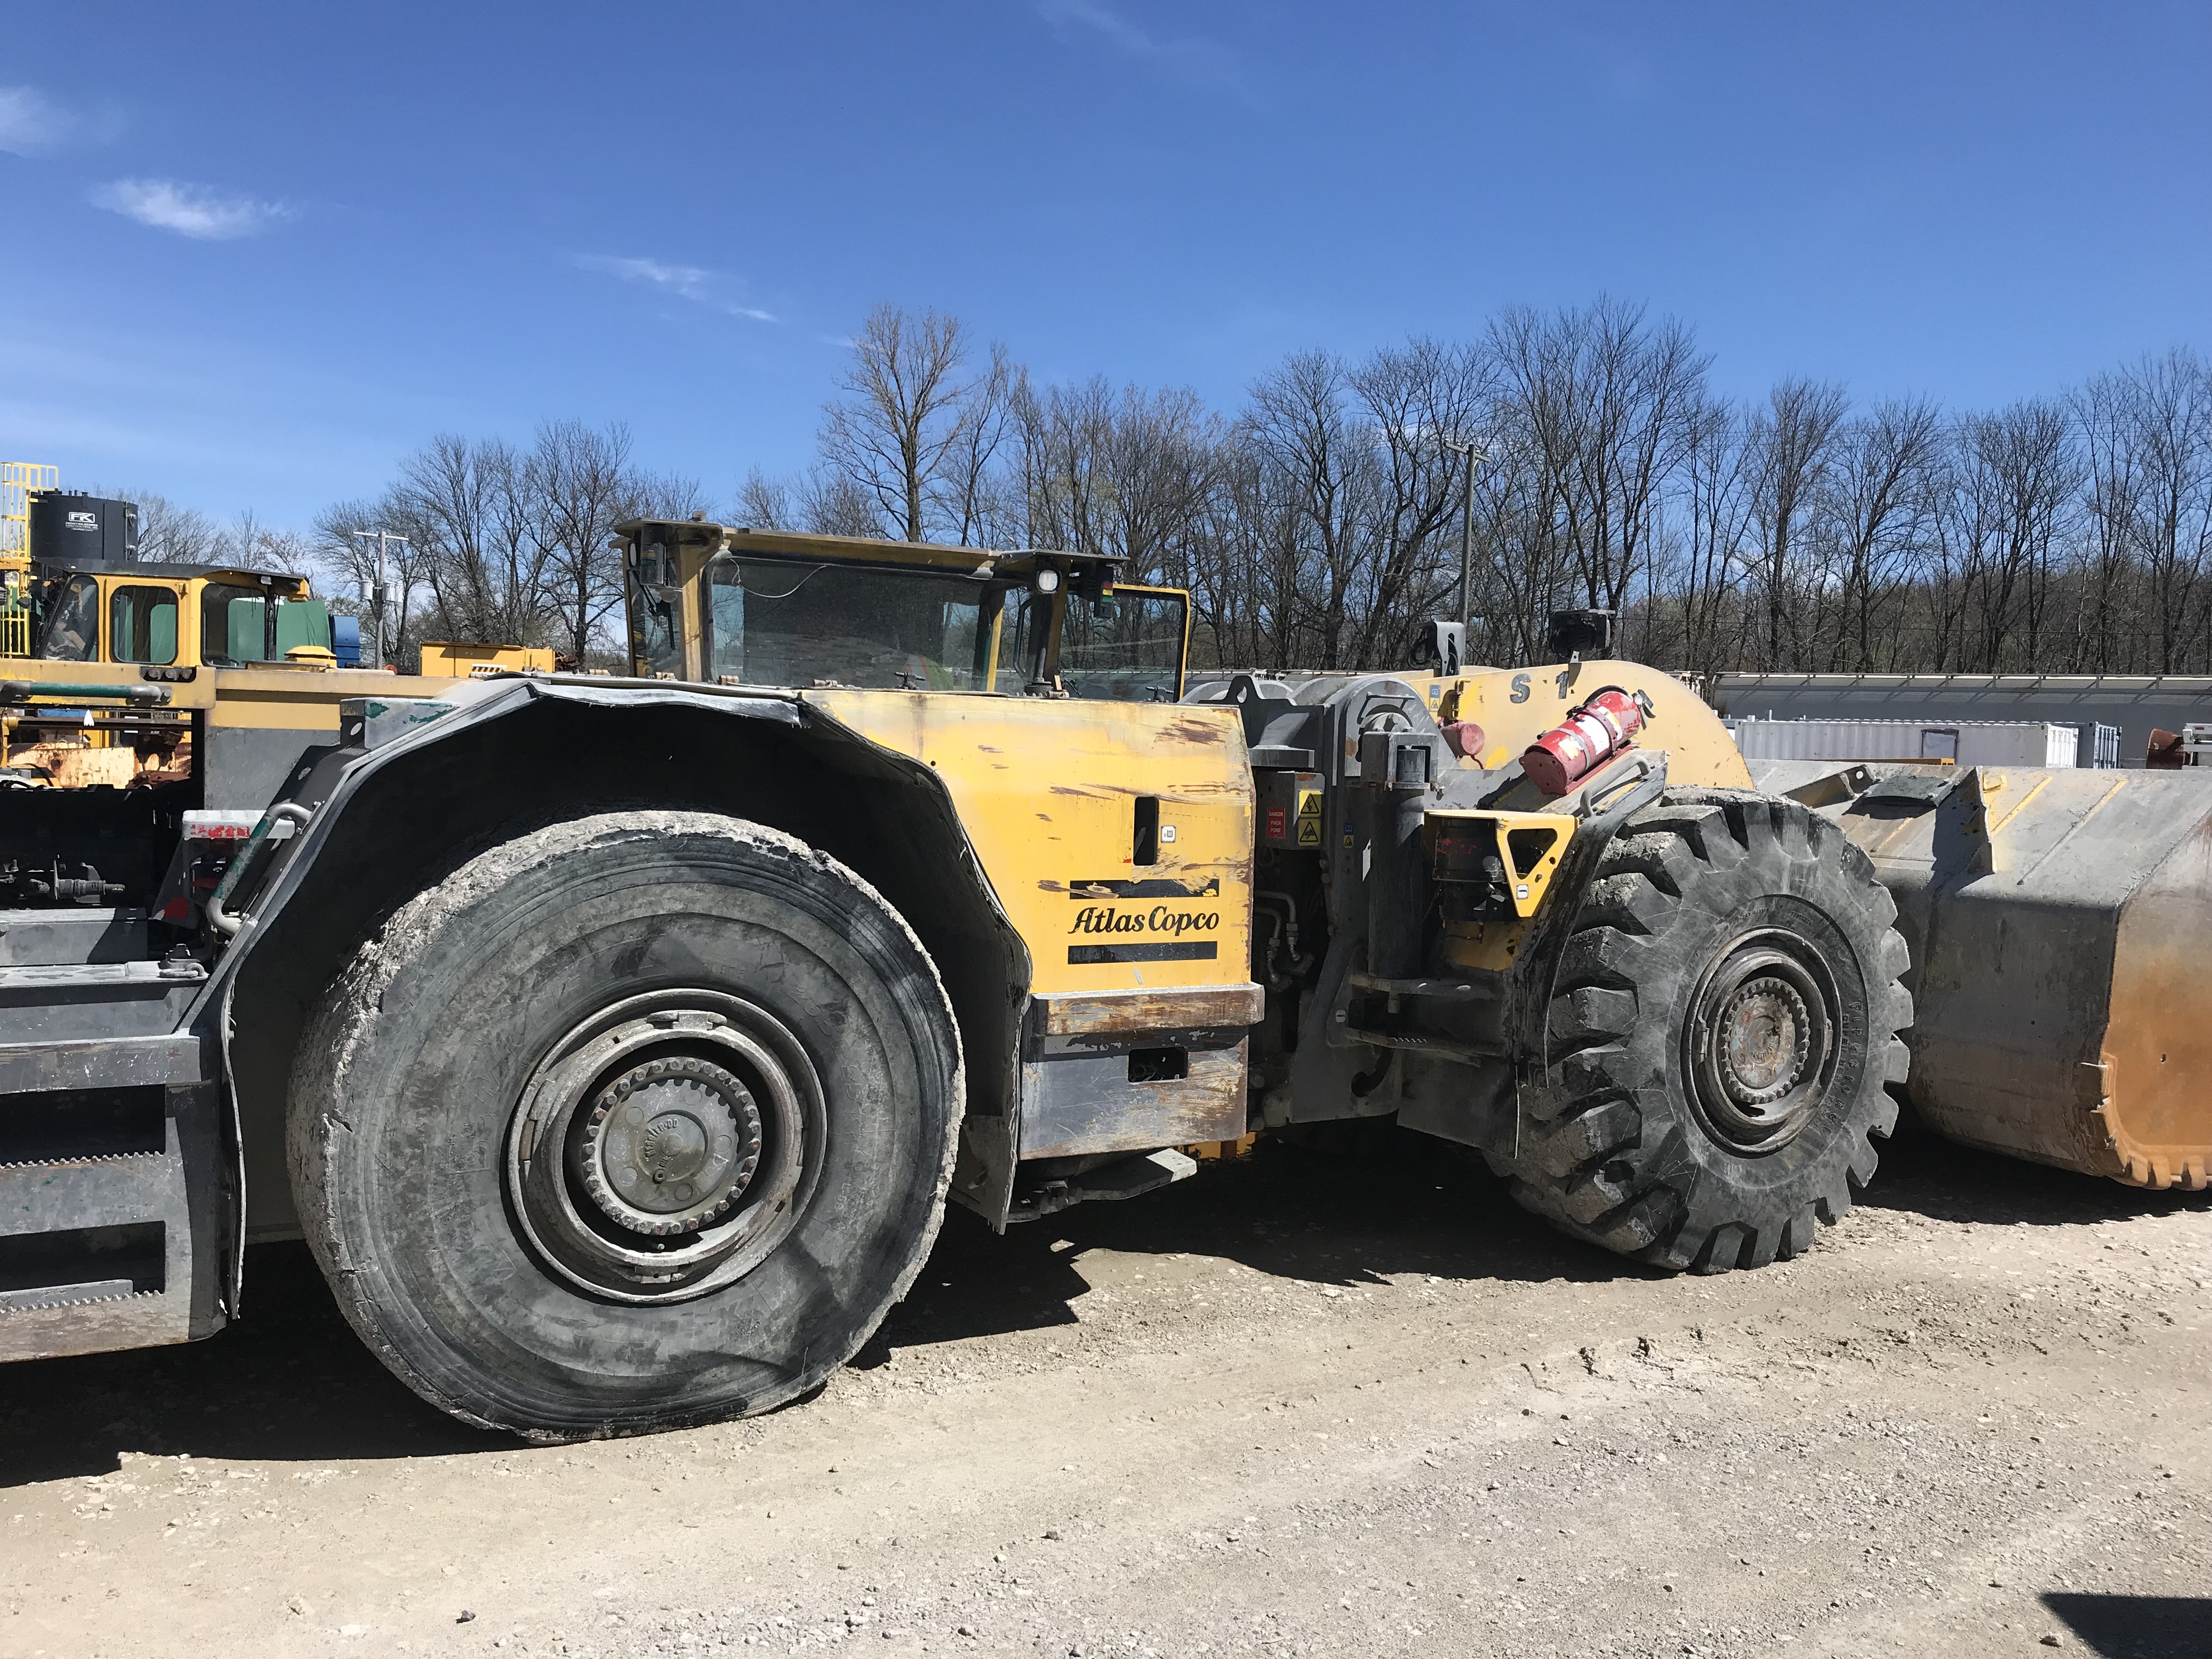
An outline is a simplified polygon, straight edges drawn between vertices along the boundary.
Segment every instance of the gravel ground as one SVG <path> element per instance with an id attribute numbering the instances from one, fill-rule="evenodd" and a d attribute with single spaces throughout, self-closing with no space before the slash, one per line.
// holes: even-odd
<path id="1" fill-rule="evenodd" d="M 1947 1147 L 1907 1128 L 1866 1205 L 1799 1261 L 1719 1279 L 1662 1278 L 1556 1237 L 1510 1206 L 1498 1182 L 1430 1142 L 1387 1131 L 1327 1149 L 1267 1149 L 1160 1194 L 1068 1212 L 998 1239 L 957 1212 L 912 1295 L 853 1366 L 816 1397 L 764 1419 L 644 1439 L 542 1449 L 467 1430 L 417 1403 L 350 1338 L 301 1246 L 265 1247 L 249 1261 L 247 1321 L 196 1347 L 0 1368 L 0 1655 L 715 1654 L 737 1651 L 1048 1656 L 1688 1655 L 2212 1655 L 2212 1199 L 2146 1194 Z"/>

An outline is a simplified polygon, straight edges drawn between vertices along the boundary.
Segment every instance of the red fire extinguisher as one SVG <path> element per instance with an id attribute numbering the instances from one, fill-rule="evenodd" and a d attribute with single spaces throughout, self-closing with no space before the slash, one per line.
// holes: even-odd
<path id="1" fill-rule="evenodd" d="M 1632 694 L 1620 687 L 1607 686 L 1593 694 L 1584 703 L 1570 711 L 1565 722 L 1539 737 L 1521 757 L 1524 775 L 1547 796 L 1561 796 L 1607 761 L 1631 746 L 1635 735 L 1652 719 L 1652 706 L 1647 696 L 1640 691 Z"/>

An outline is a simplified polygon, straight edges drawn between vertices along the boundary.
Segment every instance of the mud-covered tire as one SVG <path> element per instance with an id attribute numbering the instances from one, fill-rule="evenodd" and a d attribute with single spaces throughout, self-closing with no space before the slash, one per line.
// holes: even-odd
<path id="1" fill-rule="evenodd" d="M 1821 1221 L 1837 1221 L 1875 1174 L 1874 1140 L 1892 1131 L 1898 1109 L 1887 1085 L 1904 1082 L 1911 999 L 1898 981 L 1909 960 L 1891 899 L 1866 859 L 1836 827 L 1793 802 L 1746 792 L 1677 789 L 1630 817 L 1604 854 L 1575 922 L 1553 986 L 1541 1084 L 1523 1089 L 1524 1120 L 1510 1186 L 1518 1201 L 1574 1235 L 1659 1267 L 1707 1272 L 1759 1267 L 1805 1250 Z"/>
<path id="2" fill-rule="evenodd" d="M 928 954 L 899 915 L 854 872 L 787 835 L 703 813 L 629 811 L 556 823 L 484 850 L 403 907 L 361 948 L 322 998 L 295 1054 L 287 1146 L 300 1221 L 346 1317 L 380 1358 L 423 1398 L 467 1421 L 550 1440 L 641 1431 L 764 1411 L 815 1388 L 860 1346 L 909 1285 L 940 1224 L 963 1095 L 954 1015 Z"/>

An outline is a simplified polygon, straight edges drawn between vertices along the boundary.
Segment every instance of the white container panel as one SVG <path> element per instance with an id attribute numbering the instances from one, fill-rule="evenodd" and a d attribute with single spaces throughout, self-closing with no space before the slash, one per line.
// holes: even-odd
<path id="1" fill-rule="evenodd" d="M 2072 726 L 2037 722 L 1968 722 L 1840 720 L 1746 720 L 1728 722 L 1747 760 L 1865 761 L 2070 768 L 2077 764 L 2079 734 Z"/>
<path id="2" fill-rule="evenodd" d="M 2075 764 L 2080 734 L 2073 726 L 2040 723 L 1962 723 L 1959 726 L 1958 764 L 1964 765 L 2011 766 L 2038 768 L 2073 768 Z"/>

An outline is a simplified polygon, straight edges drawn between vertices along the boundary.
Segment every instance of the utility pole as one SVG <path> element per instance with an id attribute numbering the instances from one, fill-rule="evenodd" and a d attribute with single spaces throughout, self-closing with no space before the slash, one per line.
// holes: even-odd
<path id="1" fill-rule="evenodd" d="M 373 637 L 371 668 L 380 670 L 386 665 L 386 639 L 384 622 L 388 591 L 386 581 L 386 554 L 388 543 L 404 547 L 410 545 L 408 538 L 380 529 L 373 531 L 357 530 L 350 533 L 357 539 L 374 538 L 377 544 L 376 572 L 369 594 Z"/>
<path id="2" fill-rule="evenodd" d="M 1471 580 L 1474 476 L 1477 466 L 1488 459 L 1488 452 L 1472 438 L 1460 443 L 1447 436 L 1442 440 L 1444 448 L 1466 459 L 1466 473 L 1463 484 L 1463 502 L 1461 562 L 1457 591 L 1456 617 L 1463 629 L 1471 624 Z"/>

